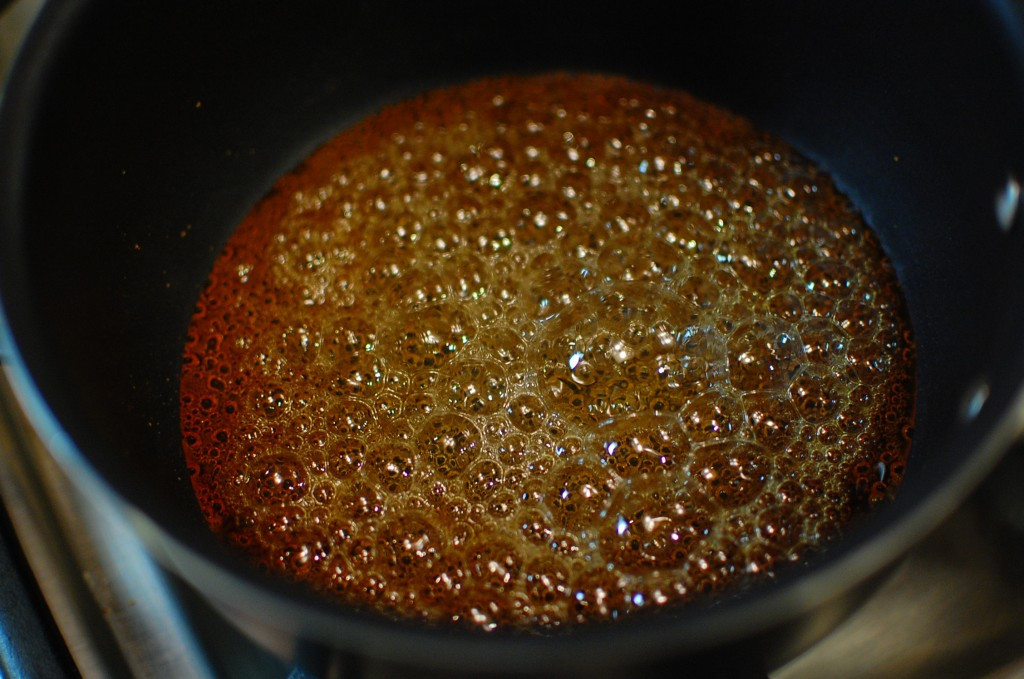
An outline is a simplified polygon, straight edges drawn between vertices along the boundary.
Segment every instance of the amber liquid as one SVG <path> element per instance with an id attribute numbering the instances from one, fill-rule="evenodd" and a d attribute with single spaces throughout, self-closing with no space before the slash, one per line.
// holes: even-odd
<path id="1" fill-rule="evenodd" d="M 479 626 L 556 626 L 656 609 L 769 574 L 826 543 L 853 517 L 893 493 L 903 474 L 912 414 L 913 344 L 895 276 L 871 232 L 829 178 L 782 143 L 737 117 L 683 94 L 611 77 L 555 75 L 482 81 L 427 94 L 374 115 L 316 152 L 247 217 L 216 264 L 191 324 L 181 383 L 181 422 L 197 497 L 212 528 L 267 568 L 306 582 L 346 603 L 401 616 Z"/>

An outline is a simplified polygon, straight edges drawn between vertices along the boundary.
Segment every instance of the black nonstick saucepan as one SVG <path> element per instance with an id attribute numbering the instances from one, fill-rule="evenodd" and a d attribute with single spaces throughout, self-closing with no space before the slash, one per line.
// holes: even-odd
<path id="1" fill-rule="evenodd" d="M 1024 32 L 1019 5 L 1008 2 L 779 2 L 573 3 L 209 2 L 139 3 L 65 0 L 45 6 L 10 77 L 0 112 L 0 350 L 6 375 L 36 432 L 84 491 L 119 497 L 145 541 L 166 566 L 240 622 L 368 660 L 445 670 L 508 672 L 587 670 L 606 674 L 647 665 L 676 672 L 703 667 L 722 672 L 769 669 L 820 635 L 854 602 L 854 593 L 939 523 L 990 470 L 1024 425 L 1024 220 L 1017 205 L 1024 176 Z M 781 136 L 829 171 L 867 217 L 896 266 L 910 309 L 919 356 L 916 434 L 904 484 L 895 501 L 854 526 L 826 552 L 768 582 L 720 599 L 614 625 L 549 634 L 484 634 L 397 623 L 339 606 L 289 583 L 268 578 L 223 549 L 198 512 L 179 441 L 177 385 L 186 325 L 214 259 L 234 226 L 273 183 L 329 137 L 380 106 L 435 86 L 486 75 L 552 70 L 605 71 L 684 89 L 751 118 Z"/>

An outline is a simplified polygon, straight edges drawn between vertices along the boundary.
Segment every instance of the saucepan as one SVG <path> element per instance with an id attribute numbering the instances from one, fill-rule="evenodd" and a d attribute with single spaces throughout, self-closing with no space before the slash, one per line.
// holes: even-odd
<path id="1" fill-rule="evenodd" d="M 989 472 L 1024 426 L 1024 225 L 1018 203 L 1024 178 L 1024 38 L 1019 5 L 1008 1 L 824 3 L 796 0 L 767 3 L 445 3 L 258 1 L 144 3 L 55 0 L 44 7 L 13 69 L 0 110 L 0 353 L 18 403 L 49 452 L 85 492 L 115 498 L 159 562 L 244 627 L 258 622 L 263 630 L 371 661 L 435 670 L 502 673 L 708 669 L 726 672 L 769 669 L 822 635 L 854 605 L 860 592 L 949 514 Z M 348 608 L 252 567 L 223 547 L 201 518 L 181 450 L 177 391 L 186 327 L 211 266 L 233 228 L 278 178 L 334 134 L 383 106 L 428 89 L 487 75 L 552 71 L 610 72 L 687 91 L 753 119 L 826 169 L 862 212 L 893 262 L 905 293 L 918 351 L 915 433 L 904 483 L 894 500 L 851 527 L 825 551 L 757 586 L 635 620 L 549 633 L 483 633 L 400 622 Z"/>

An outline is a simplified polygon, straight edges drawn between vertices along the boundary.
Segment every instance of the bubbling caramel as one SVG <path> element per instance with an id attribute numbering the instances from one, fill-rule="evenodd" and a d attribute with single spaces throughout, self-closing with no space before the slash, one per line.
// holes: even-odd
<path id="1" fill-rule="evenodd" d="M 913 346 L 896 277 L 869 229 L 827 176 L 784 144 L 740 118 L 681 93 L 613 77 L 558 74 L 486 80 L 432 92 L 384 110 L 333 139 L 279 183 L 242 223 L 215 265 L 192 321 L 185 351 L 180 394 L 184 446 L 200 506 L 213 529 L 266 568 L 308 583 L 346 603 L 398 616 L 481 627 L 547 627 L 606 620 L 682 602 L 772 573 L 836 536 L 850 519 L 891 494 L 903 475 L 912 415 Z"/>

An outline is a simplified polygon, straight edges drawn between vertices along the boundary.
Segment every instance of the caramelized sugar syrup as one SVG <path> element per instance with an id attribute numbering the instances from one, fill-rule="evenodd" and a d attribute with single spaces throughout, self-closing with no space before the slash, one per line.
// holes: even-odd
<path id="1" fill-rule="evenodd" d="M 613 77 L 555 75 L 482 81 L 433 93 L 386 109 L 332 140 L 280 183 L 239 227 L 217 262 L 190 327 L 181 384 L 181 419 L 186 452 L 199 502 L 212 528 L 271 571 L 286 573 L 348 603 L 402 616 L 483 627 L 543 627 L 606 619 L 677 603 L 751 577 L 766 577 L 836 535 L 850 518 L 891 494 L 903 475 L 912 412 L 913 347 L 896 279 L 876 240 L 830 179 L 782 143 L 735 116 L 684 95 Z"/>

